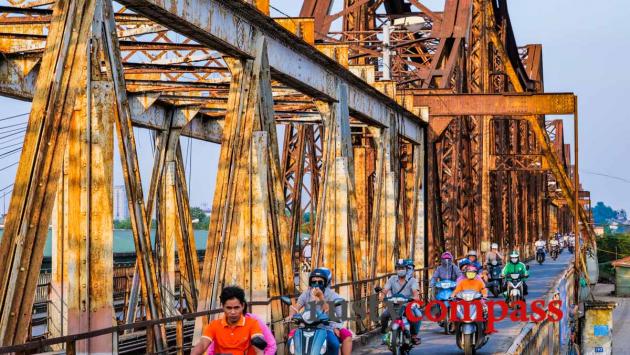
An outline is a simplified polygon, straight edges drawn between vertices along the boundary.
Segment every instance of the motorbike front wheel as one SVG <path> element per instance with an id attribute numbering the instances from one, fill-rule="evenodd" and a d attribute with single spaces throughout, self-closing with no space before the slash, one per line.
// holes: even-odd
<path id="1" fill-rule="evenodd" d="M 447 307 L 447 311 L 446 316 L 444 322 L 444 334 L 447 334 L 447 336 L 450 332 L 451 325 L 449 312 Z"/>
<path id="2" fill-rule="evenodd" d="M 474 355 L 475 353 L 475 347 L 473 344 L 473 334 L 463 334 L 462 349 L 463 350 L 465 355 Z"/>
<path id="3" fill-rule="evenodd" d="M 494 298 L 497 298 L 500 292 L 499 291 L 498 285 L 497 287 L 496 285 L 491 288 L 492 295 L 493 293 Z"/>
<path id="4" fill-rule="evenodd" d="M 399 338 L 400 332 L 399 328 L 391 331 L 390 344 L 390 351 L 391 351 L 393 355 L 403 355 L 401 348 L 402 344 L 403 345 Z"/>

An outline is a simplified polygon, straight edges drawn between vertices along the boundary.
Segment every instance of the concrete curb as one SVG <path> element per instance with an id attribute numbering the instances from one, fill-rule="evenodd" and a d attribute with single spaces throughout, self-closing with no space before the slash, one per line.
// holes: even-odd
<path id="1" fill-rule="evenodd" d="M 380 335 L 380 328 L 377 328 L 362 334 L 354 336 L 353 339 L 353 349 L 360 348 L 368 344 L 369 341 L 376 336 Z"/>

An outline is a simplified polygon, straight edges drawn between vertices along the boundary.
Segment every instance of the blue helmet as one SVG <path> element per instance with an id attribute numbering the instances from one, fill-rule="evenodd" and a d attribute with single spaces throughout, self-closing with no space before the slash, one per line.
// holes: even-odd
<path id="1" fill-rule="evenodd" d="M 329 287 L 332 279 L 332 275 L 331 271 L 327 268 L 321 267 L 315 269 L 310 273 L 309 278 L 309 286 L 311 283 L 313 278 L 317 277 L 321 278 L 325 280 L 325 287 Z"/>
<path id="2" fill-rule="evenodd" d="M 416 267 L 415 266 L 412 259 L 404 259 L 403 263 L 408 269 L 412 269 Z"/>

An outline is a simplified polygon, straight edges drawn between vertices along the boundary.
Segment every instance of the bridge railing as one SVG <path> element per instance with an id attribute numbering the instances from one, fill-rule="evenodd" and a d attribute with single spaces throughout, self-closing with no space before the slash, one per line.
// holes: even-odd
<path id="1" fill-rule="evenodd" d="M 146 320 L 127 324 L 123 324 L 93 331 L 51 338 L 47 338 L 45 333 L 27 343 L 13 346 L 0 347 L 0 353 L 44 351 L 55 345 L 65 345 L 67 354 L 73 354 L 78 341 L 95 337 L 112 334 L 115 349 L 117 348 L 126 331 L 145 331 L 157 325 L 164 324 L 175 328 L 174 336 L 170 337 L 168 352 L 175 352 L 180 353 L 191 348 L 191 339 L 190 334 L 184 334 L 184 327 L 185 323 L 191 326 L 194 319 L 204 316 L 208 317 L 221 313 L 223 309 L 215 309 L 201 312 L 189 313 L 157 320 Z M 391 273 L 373 278 L 354 282 L 341 283 L 331 286 L 336 290 L 345 286 L 352 286 L 359 290 L 359 297 L 351 300 L 351 303 L 363 301 L 374 294 L 374 287 L 378 285 L 383 286 L 389 277 L 396 274 Z M 51 287 L 51 272 L 42 272 L 36 292 L 36 299 L 40 306 L 48 306 Z M 130 277 L 133 273 L 133 266 L 119 268 L 114 275 L 115 292 L 124 298 L 125 290 L 129 288 Z M 419 268 L 413 271 L 421 287 L 422 294 L 426 297 L 431 268 Z M 360 334 L 375 329 L 375 324 L 369 321 L 370 317 L 365 317 L 364 321 L 357 327 L 355 322 L 354 332 Z M 250 305 L 269 305 L 273 302 L 279 302 L 279 297 L 274 297 L 265 302 L 250 302 Z M 270 325 L 276 325 L 283 322 L 283 319 L 271 320 Z M 286 344 L 286 339 L 277 339 L 278 344 Z M 289 328 L 289 323 L 284 325 Z"/>
<path id="2" fill-rule="evenodd" d="M 523 328 L 506 353 L 512 355 L 522 355 L 557 354 L 561 353 L 562 346 L 568 341 L 569 333 L 569 318 L 570 304 L 574 298 L 575 287 L 574 278 L 574 265 L 571 263 L 559 277 L 554 282 L 545 297 L 545 304 L 544 309 L 548 315 L 542 322 L 528 322 Z M 561 308 L 563 315 L 559 321 L 551 321 L 548 308 L 549 302 L 554 300 L 560 300 L 562 303 Z"/>

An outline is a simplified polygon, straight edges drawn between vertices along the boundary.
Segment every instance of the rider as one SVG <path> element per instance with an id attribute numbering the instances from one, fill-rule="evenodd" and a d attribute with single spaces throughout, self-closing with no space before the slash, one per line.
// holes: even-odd
<path id="1" fill-rule="evenodd" d="M 288 319 L 291 319 L 295 314 L 299 312 L 311 302 L 324 302 L 320 310 L 328 314 L 329 308 L 328 302 L 333 302 L 342 297 L 330 288 L 332 278 L 332 274 L 330 270 L 324 267 L 320 267 L 313 270 L 309 276 L 309 288 L 300 295 L 297 300 L 297 308 L 292 306 L 290 310 Z M 351 354 L 352 346 L 352 333 L 347 329 L 342 327 L 341 323 L 331 321 L 330 326 L 327 330 L 327 354 L 332 355 L 337 355 L 339 352 L 341 339 L 341 355 L 347 355 Z M 342 309 L 339 305 L 335 310 L 337 317 L 341 317 Z M 317 306 L 318 310 L 321 307 Z"/>
<path id="2" fill-rule="evenodd" d="M 467 254 L 465 259 L 463 259 L 459 262 L 459 266 L 462 271 L 463 271 L 465 266 L 471 265 L 475 266 L 477 270 L 480 270 L 482 267 L 481 263 L 477 260 L 477 254 L 475 250 L 469 250 Z"/>
<path id="3" fill-rule="evenodd" d="M 398 259 L 395 264 L 396 275 L 389 278 L 385 286 L 381 291 L 383 296 L 392 295 L 400 295 L 410 299 L 419 300 L 419 283 L 413 276 L 409 277 L 408 272 L 409 261 L 402 259 Z M 385 339 L 385 335 L 390 316 L 389 311 L 386 307 L 380 317 L 381 327 L 381 334 L 384 334 L 383 339 Z M 419 328 L 419 322 L 410 322 L 411 334 L 412 340 L 415 344 L 419 344 L 420 340 L 418 336 Z"/>
<path id="4" fill-rule="evenodd" d="M 546 243 L 541 234 L 538 239 L 534 244 L 537 252 L 541 247 L 543 251 L 546 249 Z"/>
<path id="5" fill-rule="evenodd" d="M 436 282 L 446 280 L 456 281 L 462 274 L 459 268 L 453 264 L 453 255 L 449 252 L 444 252 L 441 256 L 441 265 L 437 267 L 430 281 L 430 287 L 434 287 Z"/>
<path id="6" fill-rule="evenodd" d="M 482 294 L 484 299 L 486 299 L 488 295 L 488 291 L 485 286 L 485 283 L 477 277 L 479 270 L 476 266 L 470 264 L 464 267 L 464 273 L 465 277 L 459 280 L 456 287 L 452 293 L 451 297 L 455 297 L 459 292 L 463 291 L 470 290 L 478 292 Z M 482 300 L 484 320 L 488 319 L 487 318 L 487 305 Z"/>
<path id="7" fill-rule="evenodd" d="M 486 265 L 492 265 L 493 261 L 497 261 L 497 264 L 501 264 L 503 260 L 503 255 L 499 252 L 497 243 L 492 243 L 491 246 L 491 251 L 486 254 Z"/>
<path id="8" fill-rule="evenodd" d="M 244 290 L 236 286 L 228 286 L 223 289 L 219 298 L 223 308 L 224 314 L 222 318 L 216 319 L 204 327 L 202 335 L 199 341 L 191 351 L 191 355 L 198 355 L 205 354 L 210 345 L 214 344 L 214 353 L 245 354 L 251 355 L 255 354 L 262 355 L 267 343 L 258 322 L 254 319 L 249 317 L 245 317 L 243 313 L 246 305 Z"/>
<path id="9" fill-rule="evenodd" d="M 519 261 L 519 253 L 515 250 L 509 255 L 510 259 L 503 269 L 502 274 L 503 276 L 507 276 L 509 274 L 520 274 L 521 278 L 523 278 L 523 291 L 524 295 L 528 295 L 528 288 L 526 282 L 529 275 L 525 264 Z"/>
<path id="10" fill-rule="evenodd" d="M 571 233 L 568 238 L 569 245 L 571 246 L 575 246 L 575 235 L 572 233 Z"/>
<path id="11" fill-rule="evenodd" d="M 549 243 L 550 249 L 554 249 L 552 248 L 557 247 L 559 248 L 559 244 L 558 240 L 554 237 L 550 239 Z"/>

